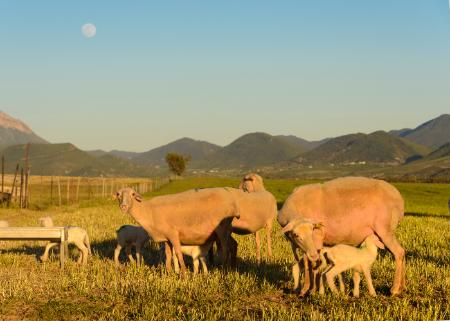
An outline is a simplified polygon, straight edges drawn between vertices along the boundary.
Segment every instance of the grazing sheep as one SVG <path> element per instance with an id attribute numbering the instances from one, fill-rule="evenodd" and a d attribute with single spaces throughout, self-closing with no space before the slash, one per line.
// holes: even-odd
<path id="1" fill-rule="evenodd" d="M 150 239 L 145 229 L 140 226 L 127 225 L 123 225 L 116 231 L 117 237 L 117 245 L 114 254 L 114 260 L 116 265 L 119 265 L 119 255 L 122 248 L 124 247 L 128 258 L 131 262 L 135 262 L 131 253 L 131 247 L 134 245 L 136 248 L 136 260 L 138 265 L 142 264 L 142 259 L 141 250 L 144 246 Z"/>
<path id="2" fill-rule="evenodd" d="M 4 220 L 0 220 L 0 228 L 5 228 L 9 227 L 9 225 L 8 221 Z"/>
<path id="3" fill-rule="evenodd" d="M 354 284 L 353 297 L 359 297 L 359 293 L 360 273 L 363 273 L 367 281 L 368 289 L 371 296 L 376 296 L 376 293 L 372 283 L 371 272 L 371 268 L 377 257 L 377 247 L 384 249 L 384 245 L 380 241 L 376 235 L 372 234 L 365 239 L 360 248 L 342 244 L 336 245 L 332 247 L 324 247 L 320 252 L 320 256 L 322 264 L 319 268 L 319 272 L 321 276 L 319 280 L 320 284 L 319 294 L 324 294 L 324 278 L 326 277 L 327 282 L 332 292 L 337 293 L 337 290 L 334 283 L 334 278 L 342 272 L 352 269 L 353 271 L 353 282 Z"/>
<path id="4" fill-rule="evenodd" d="M 232 221 L 232 232 L 240 235 L 255 234 L 256 248 L 256 258 L 259 263 L 261 259 L 261 243 L 259 230 L 266 228 L 267 248 L 267 256 L 270 258 L 272 254 L 271 233 L 274 219 L 277 215 L 277 205 L 275 197 L 269 192 L 265 190 L 262 177 L 253 173 L 251 173 L 244 176 L 238 188 L 245 192 L 236 191 L 235 193 L 240 211 L 240 218 Z M 232 254 L 231 253 L 233 264 L 236 259 L 237 248 L 232 247 L 238 243 L 231 241 L 233 245 L 230 245 Z"/>
<path id="5" fill-rule="evenodd" d="M 220 233 L 221 243 L 224 248 L 223 253 L 227 253 L 228 240 L 231 234 L 231 221 L 227 218 L 239 217 L 238 206 L 229 188 L 208 188 L 188 191 L 171 195 L 159 196 L 147 201 L 143 201 L 142 196 L 130 188 L 123 188 L 115 194 L 119 202 L 119 206 L 123 213 L 129 213 L 147 232 L 154 242 L 165 242 L 166 260 L 166 270 L 172 270 L 172 247 L 179 261 L 182 275 L 186 270 L 180 245 L 203 245 L 212 238 L 216 229 L 223 221 L 228 221 L 229 233 Z"/>
<path id="6" fill-rule="evenodd" d="M 403 218 L 404 214 L 404 201 L 397 189 L 389 183 L 379 180 L 360 177 L 347 177 L 332 180 L 322 184 L 313 184 L 297 187 L 285 202 L 278 215 L 278 222 L 283 227 L 282 231 L 290 239 L 295 258 L 297 262 L 293 267 L 294 289 L 298 289 L 299 258 L 296 252 L 299 248 L 304 252 L 303 261 L 305 268 L 303 289 L 300 294 L 304 295 L 310 291 L 315 282 L 311 282 L 311 265 L 319 260 L 318 252 L 324 244 L 329 246 L 342 243 L 356 246 L 362 243 L 366 237 L 372 234 L 377 234 L 388 250 L 394 254 L 396 265 L 394 281 L 391 290 L 392 296 L 401 293 L 405 288 L 405 252 L 395 237 L 395 229 Z"/>
<path id="7" fill-rule="evenodd" d="M 67 240 L 68 244 L 73 244 L 80 250 L 80 254 L 77 262 L 79 263 L 86 264 L 88 260 L 88 256 L 92 254 L 90 244 L 89 238 L 87 232 L 82 228 L 74 226 L 69 226 L 67 231 L 68 233 L 68 238 Z M 59 243 L 48 242 L 46 246 L 44 253 L 40 258 L 43 262 L 47 261 L 50 249 L 55 246 L 59 245 Z M 42 227 L 53 227 L 53 222 L 51 217 L 43 217 L 38 220 Z"/>

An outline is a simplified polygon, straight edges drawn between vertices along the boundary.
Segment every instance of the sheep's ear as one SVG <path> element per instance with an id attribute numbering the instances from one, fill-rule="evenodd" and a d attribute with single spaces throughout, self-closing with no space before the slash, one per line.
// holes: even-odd
<path id="1" fill-rule="evenodd" d="M 119 198 L 120 194 L 121 193 L 117 192 L 111 196 L 112 200 L 117 200 Z"/>
<path id="2" fill-rule="evenodd" d="M 134 199 L 138 201 L 138 202 L 142 202 L 142 197 L 139 193 L 135 192 L 134 195 Z"/>
<path id="3" fill-rule="evenodd" d="M 241 181 L 238 187 L 238 189 L 243 189 L 243 182 Z"/>

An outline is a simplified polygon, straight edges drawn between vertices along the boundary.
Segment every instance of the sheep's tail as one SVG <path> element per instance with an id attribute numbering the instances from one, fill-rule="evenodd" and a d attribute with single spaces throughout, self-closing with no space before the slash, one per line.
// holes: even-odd
<path id="1" fill-rule="evenodd" d="M 92 256 L 92 253 L 90 244 L 90 240 L 88 234 L 86 233 L 85 235 L 84 242 L 88 250 L 88 255 L 91 256 Z"/>

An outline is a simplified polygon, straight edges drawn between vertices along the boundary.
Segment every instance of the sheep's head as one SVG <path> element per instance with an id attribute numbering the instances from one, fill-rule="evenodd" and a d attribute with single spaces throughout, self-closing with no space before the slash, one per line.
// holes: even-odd
<path id="1" fill-rule="evenodd" d="M 316 223 L 312 221 L 300 218 L 292 221 L 287 224 L 281 231 L 298 247 L 304 252 L 312 262 L 316 262 L 319 258 L 319 250 L 316 246 L 314 242 L 313 235 L 314 230 L 322 228 L 323 225 L 320 223 Z"/>
<path id="2" fill-rule="evenodd" d="M 250 173 L 246 175 L 245 175 L 239 185 L 239 189 L 241 189 L 247 192 L 254 192 L 263 191 L 265 190 L 262 177 L 259 175 L 254 173 Z"/>
<path id="3" fill-rule="evenodd" d="M 125 213 L 129 211 L 135 201 L 140 202 L 142 202 L 142 196 L 131 188 L 127 187 L 128 188 L 123 188 L 118 191 L 115 196 L 115 197 L 119 202 L 119 206 L 123 213 Z"/>

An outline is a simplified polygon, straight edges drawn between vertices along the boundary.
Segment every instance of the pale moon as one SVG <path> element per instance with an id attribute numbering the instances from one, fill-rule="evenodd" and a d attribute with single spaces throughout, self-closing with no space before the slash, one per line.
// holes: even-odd
<path id="1" fill-rule="evenodd" d="M 96 34 L 96 27 L 94 24 L 90 23 L 87 23 L 83 25 L 81 29 L 82 30 L 82 34 L 87 38 L 91 38 L 95 36 Z"/>

